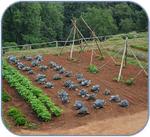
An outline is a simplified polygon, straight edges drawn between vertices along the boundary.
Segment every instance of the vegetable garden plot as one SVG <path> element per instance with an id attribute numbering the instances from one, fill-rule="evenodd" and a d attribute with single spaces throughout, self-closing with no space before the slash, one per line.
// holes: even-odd
<path id="1" fill-rule="evenodd" d="M 61 80 L 53 80 L 53 76 L 58 72 L 50 68 L 42 72 L 38 66 L 31 68 L 35 74 L 30 75 L 25 71 L 20 70 L 21 73 L 28 77 L 32 81 L 35 86 L 39 87 L 47 94 L 51 97 L 53 101 L 61 107 L 64 111 L 61 117 L 55 118 L 50 122 L 41 124 L 39 129 L 43 130 L 48 129 L 50 134 L 54 129 L 58 129 L 57 131 L 65 130 L 77 127 L 83 124 L 87 124 L 93 121 L 99 121 L 115 117 L 126 115 L 131 115 L 137 112 L 147 109 L 147 80 L 142 73 L 141 79 L 137 79 L 136 84 L 129 87 L 121 83 L 116 83 L 112 81 L 112 80 L 116 73 L 116 69 L 120 68 L 113 65 L 115 64 L 110 63 L 110 68 L 103 69 L 98 73 L 92 74 L 87 71 L 87 67 L 89 62 L 90 53 L 86 52 L 81 55 L 80 62 L 73 62 L 66 60 L 66 55 L 67 53 L 62 56 L 58 57 L 57 56 L 49 55 L 43 56 L 43 60 L 40 64 L 48 66 L 49 61 L 53 61 L 61 65 L 68 71 L 72 71 L 72 76 L 66 78 L 64 74 L 60 74 L 62 78 Z M 93 93 L 91 90 L 92 86 L 96 85 L 100 85 L 100 91 L 101 92 L 97 93 L 97 98 L 103 99 L 107 102 L 104 104 L 104 108 L 96 109 L 95 110 L 92 106 L 94 102 L 97 105 L 99 101 L 96 102 L 92 100 L 88 100 L 85 98 L 78 95 L 81 88 L 85 88 L 89 94 Z M 78 82 L 75 76 L 76 73 L 80 73 L 84 74 L 84 75 L 87 80 L 91 80 L 91 85 L 88 87 L 79 87 L 78 91 L 70 89 L 64 87 L 64 82 L 70 79 L 72 81 L 77 84 Z M 77 116 L 77 112 L 73 106 L 76 100 L 81 100 L 88 108 L 89 114 L 84 117 Z M 121 99 L 128 99 L 130 106 L 126 108 L 119 107 L 117 103 L 111 103 L 109 100 L 111 95 L 116 95 L 118 94 Z M 35 80 L 37 74 L 42 74 L 46 75 L 47 81 L 54 83 L 54 88 L 45 88 L 43 84 L 38 84 Z M 58 96 L 58 92 L 63 88 L 69 95 L 69 103 L 63 104 Z M 140 69 L 130 65 L 129 68 L 124 68 L 126 69 L 122 72 L 127 74 L 134 73 Z M 103 94 L 106 88 L 111 89 L 111 94 L 107 96 Z M 104 63 L 107 59 L 103 61 L 95 61 L 95 65 L 99 66 Z M 21 60 L 22 62 L 30 67 L 31 66 L 31 62 L 25 60 Z"/>
<path id="2" fill-rule="evenodd" d="M 43 91 L 33 86 L 32 85 L 30 81 L 25 77 L 21 75 L 18 71 L 9 65 L 5 62 L 3 64 L 3 78 L 7 80 L 11 87 L 15 88 L 21 97 L 25 100 L 30 104 L 32 109 L 36 112 L 37 116 L 43 120 L 43 121 L 47 121 L 51 120 L 51 113 L 47 110 L 50 110 L 54 115 L 58 116 L 60 115 L 62 110 L 56 106 L 55 105 L 49 98 L 47 95 L 42 92 Z"/>

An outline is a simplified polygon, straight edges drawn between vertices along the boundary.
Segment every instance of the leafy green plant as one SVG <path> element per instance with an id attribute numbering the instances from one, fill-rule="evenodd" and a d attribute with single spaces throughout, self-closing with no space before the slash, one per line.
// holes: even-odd
<path id="1" fill-rule="evenodd" d="M 6 91 L 3 91 L 2 94 L 2 100 L 3 102 L 7 102 L 11 100 L 11 98 Z"/>
<path id="2" fill-rule="evenodd" d="M 89 65 L 88 70 L 90 73 L 98 73 L 98 69 L 97 66 L 93 65 L 95 64 L 90 64 L 92 65 Z"/>
<path id="3" fill-rule="evenodd" d="M 32 85 L 31 81 L 30 81 L 25 77 L 19 73 L 16 69 L 5 62 L 3 62 L 4 76 L 4 77 L 8 82 L 10 85 L 11 86 L 15 88 L 21 97 L 29 103 L 34 111 L 35 111 L 38 117 L 44 121 L 49 121 L 51 118 L 51 112 L 50 114 L 49 109 L 54 115 L 59 116 L 61 115 L 62 111 L 59 107 L 55 106 L 55 105 L 51 100 L 46 94 L 44 94 L 42 90 Z"/>
<path id="4" fill-rule="evenodd" d="M 22 126 L 26 125 L 27 121 L 28 122 L 24 115 L 22 113 L 18 108 L 14 107 L 10 107 L 8 111 L 8 116 L 12 117 L 12 118 L 15 122 L 16 125 Z"/>

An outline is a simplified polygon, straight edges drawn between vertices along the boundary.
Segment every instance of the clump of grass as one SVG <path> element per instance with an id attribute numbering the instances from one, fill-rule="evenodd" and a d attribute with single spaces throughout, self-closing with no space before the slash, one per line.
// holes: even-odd
<path id="1" fill-rule="evenodd" d="M 130 33 L 126 34 L 123 34 L 122 37 L 121 35 L 122 39 L 126 39 L 127 36 L 128 38 L 129 39 L 133 39 L 135 37 L 134 34 Z"/>
<path id="2" fill-rule="evenodd" d="M 29 129 L 37 129 L 38 127 L 38 125 L 34 123 L 30 123 L 30 122 L 26 124 L 26 127 Z"/>
<path id="3" fill-rule="evenodd" d="M 90 66 L 89 64 L 88 71 L 91 73 L 98 73 L 99 71 L 96 65 L 92 64 Z"/>
<path id="4" fill-rule="evenodd" d="M 131 45 L 132 48 L 138 49 L 144 51 L 148 51 L 148 47 L 147 47 L 144 45 Z"/>
<path id="5" fill-rule="evenodd" d="M 118 76 L 114 76 L 116 77 L 113 77 L 113 81 L 118 82 Z M 123 80 L 123 76 L 121 76 L 120 81 L 121 82 L 125 81 Z"/>
<path id="6" fill-rule="evenodd" d="M 79 60 L 75 58 L 67 58 L 67 60 L 68 60 L 75 63 L 78 62 L 79 62 Z"/>
<path id="7" fill-rule="evenodd" d="M 11 98 L 6 91 L 3 91 L 2 94 L 2 100 L 3 102 L 7 102 L 11 100 Z"/>
<path id="8" fill-rule="evenodd" d="M 129 86 L 133 85 L 134 83 L 134 79 L 132 78 L 128 78 L 130 79 L 127 79 L 124 83 Z"/>
<path id="9" fill-rule="evenodd" d="M 95 57 L 99 60 L 104 60 L 104 57 L 102 56 L 97 56 Z"/>
<path id="10" fill-rule="evenodd" d="M 121 76 L 120 81 L 121 82 L 129 86 L 133 85 L 134 83 L 134 79 L 132 78 L 130 78 L 126 80 L 122 77 L 124 76 Z M 118 82 L 118 77 L 116 75 L 113 79 L 113 81 Z"/>

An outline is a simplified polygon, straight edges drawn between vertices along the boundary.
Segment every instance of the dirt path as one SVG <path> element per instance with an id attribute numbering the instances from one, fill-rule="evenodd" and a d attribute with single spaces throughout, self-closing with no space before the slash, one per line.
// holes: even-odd
<path id="1" fill-rule="evenodd" d="M 81 126 L 67 130 L 59 130 L 59 134 L 58 131 L 57 129 L 56 129 L 50 132 L 48 131 L 50 130 L 35 130 L 37 131 L 26 130 L 22 129 L 16 132 L 16 134 L 33 135 L 51 135 L 49 134 L 58 135 L 130 135 L 135 133 L 144 128 L 147 121 L 147 118 L 144 117 L 148 117 L 147 111 L 141 111 L 143 112 L 132 114 L 134 115 L 128 115 L 115 118 L 103 120 L 97 122 L 93 122 L 89 123 L 86 125 Z"/>

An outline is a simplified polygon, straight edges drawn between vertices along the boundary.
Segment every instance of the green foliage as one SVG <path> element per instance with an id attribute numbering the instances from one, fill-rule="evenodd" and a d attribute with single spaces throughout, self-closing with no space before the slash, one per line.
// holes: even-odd
<path id="1" fill-rule="evenodd" d="M 132 30 L 134 30 L 135 26 L 135 24 L 131 19 L 125 18 L 127 19 L 122 19 L 119 25 L 121 29 L 120 28 L 121 32 L 126 33 Z"/>
<path id="2" fill-rule="evenodd" d="M 36 113 L 38 117 L 44 121 L 49 121 L 51 118 L 51 113 L 47 110 L 50 109 L 53 114 L 57 116 L 58 116 L 58 111 L 53 109 L 56 107 L 55 105 L 46 94 L 43 93 L 43 91 L 33 86 L 31 82 L 27 78 L 22 75 L 14 68 L 9 65 L 4 61 L 3 64 L 3 68 L 4 78 L 7 80 L 11 87 L 14 87 L 17 91 L 21 97 L 22 97 L 30 104 L 32 108 Z M 59 107 L 59 115 L 61 115 L 61 110 Z M 49 106 L 46 104 L 50 104 Z M 56 111 L 56 115 L 55 113 Z"/>
<path id="3" fill-rule="evenodd" d="M 13 42 L 4 42 L 3 45 L 5 47 L 9 47 L 13 46 L 16 47 L 17 45 L 17 43 Z"/>
<path id="4" fill-rule="evenodd" d="M 132 34 L 125 34 L 120 36 L 124 39 L 126 39 L 127 36 L 128 39 L 132 39 L 136 37 Z"/>
<path id="5" fill-rule="evenodd" d="M 148 29 L 148 19 L 146 18 L 148 18 L 144 11 L 142 10 L 139 11 L 135 11 L 135 16 L 139 18 L 136 18 L 136 29 L 138 32 L 145 31 L 145 29 Z"/>
<path id="6" fill-rule="evenodd" d="M 89 8 L 87 12 L 82 15 L 85 20 L 96 33 L 97 34 L 101 35 L 114 34 L 116 31 L 117 33 L 117 26 L 115 24 L 115 20 L 113 19 L 111 10 L 99 8 L 96 8 L 92 7 L 94 8 Z M 85 28 L 85 29 L 87 31 L 83 33 L 86 33 L 90 31 L 86 28 L 85 27 L 85 24 L 81 23 L 84 25 L 80 27 L 82 28 Z"/>
<path id="7" fill-rule="evenodd" d="M 130 85 L 134 84 L 134 79 L 132 78 L 130 78 L 126 80 L 122 77 L 124 76 L 121 76 L 120 81 L 120 82 L 124 83 L 129 86 L 132 86 Z M 113 81 L 118 82 L 118 76 L 115 76 L 113 79 Z"/>
<path id="8" fill-rule="evenodd" d="M 25 2 L 21 2 L 13 5 L 7 9 L 3 17 L 2 23 L 3 43 L 8 42 L 16 42 L 18 45 L 28 43 L 33 43 L 47 41 L 59 40 L 66 39 L 69 33 L 72 26 L 71 24 L 71 20 L 73 17 L 77 18 L 79 27 L 84 36 L 91 36 L 91 34 L 80 19 L 81 14 L 94 31 L 99 35 L 113 34 L 125 32 L 127 33 L 133 31 L 141 32 L 142 31 L 147 31 L 148 27 L 148 19 L 146 14 L 144 10 L 136 4 L 127 2 L 118 2 L 114 3 L 100 2 L 89 2 L 91 3 L 85 2 L 66 2 L 62 3 L 48 2 L 30 2 L 32 3 Z M 33 48 L 39 47 L 36 44 Z"/>
<path id="9" fill-rule="evenodd" d="M 11 100 L 11 98 L 6 91 L 3 91 L 2 94 L 2 100 L 3 102 L 7 102 Z"/>
<path id="10" fill-rule="evenodd" d="M 132 78 L 130 78 L 126 80 L 125 83 L 126 85 L 130 86 L 134 84 L 134 79 Z"/>
<path id="11" fill-rule="evenodd" d="M 138 49 L 144 51 L 148 52 L 146 51 L 148 51 L 148 47 L 144 45 L 131 45 L 132 48 Z"/>
<path id="12" fill-rule="evenodd" d="M 23 126 L 27 124 L 28 122 L 24 115 L 22 113 L 18 108 L 14 107 L 10 107 L 8 111 L 8 116 L 12 117 L 12 118 L 15 122 L 16 125 Z"/>
<path id="13" fill-rule="evenodd" d="M 96 65 L 92 64 L 90 66 L 89 64 L 88 71 L 91 73 L 98 73 L 98 69 Z"/>
<path id="14" fill-rule="evenodd" d="M 63 33 L 62 35 L 63 31 L 63 23 L 64 17 L 62 13 L 63 13 L 63 6 L 60 4 L 50 4 L 46 2 L 47 3 L 42 3 L 41 6 L 42 7 L 41 14 L 42 23 L 41 30 L 42 40 L 45 41 L 52 41 L 58 39 L 62 39 Z"/>

